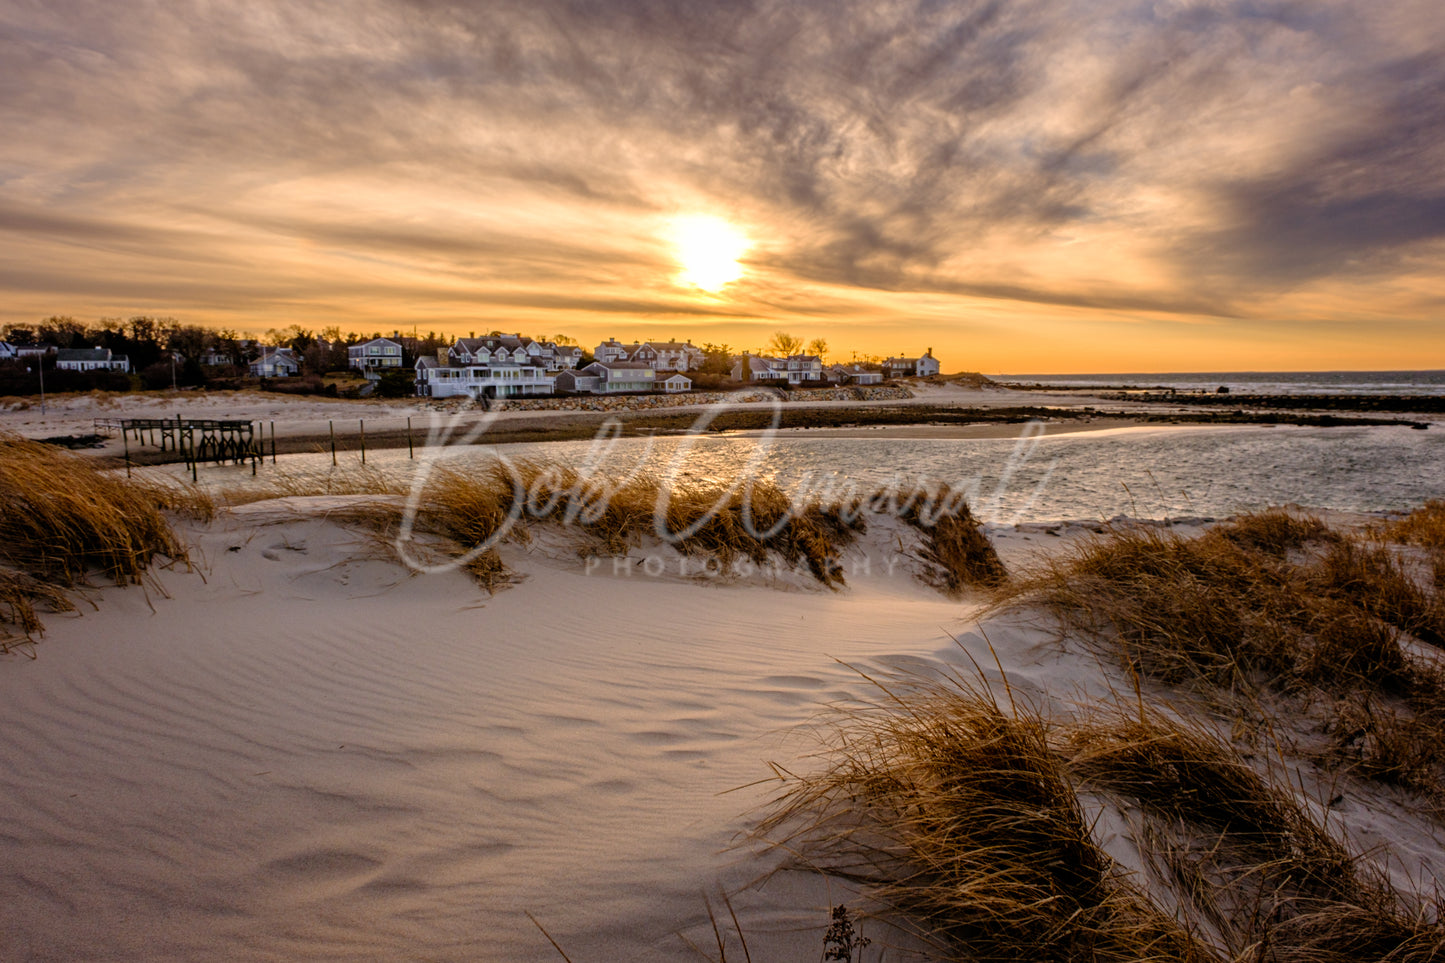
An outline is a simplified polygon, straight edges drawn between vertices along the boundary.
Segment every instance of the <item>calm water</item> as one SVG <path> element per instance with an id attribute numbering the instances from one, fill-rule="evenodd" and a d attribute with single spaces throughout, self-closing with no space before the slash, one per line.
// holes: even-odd
<path id="1" fill-rule="evenodd" d="M 994 379 L 1016 383 L 1084 387 L 1101 385 L 1142 388 L 1168 386 L 1182 390 L 1213 391 L 1222 386 L 1230 387 L 1231 393 L 1260 394 L 1335 394 L 1436 395 L 1445 394 L 1445 370 L 1416 371 L 1252 372 L 1181 372 L 1056 375 L 1040 374 L 993 374 Z"/>
<path id="2" fill-rule="evenodd" d="M 591 442 L 455 448 L 442 453 L 448 464 L 487 466 L 499 458 L 553 460 L 618 480 L 635 471 L 674 472 L 678 478 L 729 483 L 747 475 L 773 480 L 789 491 L 825 494 L 871 490 L 891 484 L 945 484 L 969 492 L 971 504 L 984 520 L 1007 523 L 1128 516 L 1158 518 L 1191 515 L 1219 516 L 1285 504 L 1366 512 L 1409 510 L 1429 498 L 1445 496 L 1445 427 L 1419 431 L 1401 427 L 1309 428 L 1275 427 L 1142 428 L 1015 439 L 858 439 L 787 431 L 771 441 L 751 436 L 619 440 L 603 449 Z M 322 479 L 332 472 L 329 454 L 283 457 L 281 469 Z M 408 461 L 405 450 L 369 453 L 369 466 L 406 477 L 421 461 Z M 215 484 L 250 483 L 249 473 L 214 468 L 208 478 Z"/>

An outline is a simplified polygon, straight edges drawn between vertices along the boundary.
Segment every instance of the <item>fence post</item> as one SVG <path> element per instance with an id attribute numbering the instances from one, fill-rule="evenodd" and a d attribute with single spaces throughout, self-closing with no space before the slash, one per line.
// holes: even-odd
<path id="1" fill-rule="evenodd" d="M 334 468 L 337 462 L 334 425 L 334 421 L 328 421 L 329 426 L 331 449 L 333 464 Z"/>
<path id="2" fill-rule="evenodd" d="M 407 421 L 407 435 L 409 455 L 409 459 L 414 459 L 414 451 L 412 434 L 411 417 L 409 415 Z"/>
<path id="3" fill-rule="evenodd" d="M 361 460 L 362 465 L 366 465 L 366 449 L 364 427 L 364 419 L 359 419 L 360 433 L 360 438 Z"/>

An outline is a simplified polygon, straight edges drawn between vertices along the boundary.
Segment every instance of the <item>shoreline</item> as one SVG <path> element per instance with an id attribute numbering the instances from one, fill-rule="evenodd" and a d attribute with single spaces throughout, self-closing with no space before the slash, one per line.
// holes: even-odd
<path id="1" fill-rule="evenodd" d="M 1031 407 L 961 407 L 923 404 L 855 406 L 841 405 L 777 409 L 780 432 L 813 432 L 840 439 L 888 437 L 929 439 L 1018 438 L 1026 425 L 1043 423 L 1047 435 L 1137 427 L 1307 426 L 1311 427 L 1406 426 L 1423 430 L 1431 423 L 1400 419 L 1301 414 L 1226 412 L 1110 412 L 1087 406 L 1077 408 Z M 590 440 L 611 425 L 619 425 L 621 437 L 684 435 L 694 428 L 707 409 L 675 412 L 638 411 L 546 413 L 551 417 L 539 418 L 536 412 L 500 413 L 491 427 L 471 444 L 490 445 Z M 329 450 L 333 440 L 329 430 L 310 429 L 294 422 L 270 437 L 261 422 L 262 455 L 298 454 Z M 756 434 L 773 428 L 774 410 L 760 406 L 756 409 L 732 409 L 721 412 L 707 424 L 707 435 Z M 425 445 L 428 429 L 414 423 L 410 431 L 392 415 L 390 427 L 379 427 L 380 417 L 364 429 L 366 450 L 390 450 Z M 128 452 L 132 466 L 179 463 L 172 453 L 134 446 Z M 361 426 L 347 423 L 334 435 L 337 453 L 362 449 Z M 112 439 L 87 453 L 117 467 L 127 463 L 120 441 Z M 473 419 L 461 421 L 461 432 L 488 416 L 478 413 Z"/>

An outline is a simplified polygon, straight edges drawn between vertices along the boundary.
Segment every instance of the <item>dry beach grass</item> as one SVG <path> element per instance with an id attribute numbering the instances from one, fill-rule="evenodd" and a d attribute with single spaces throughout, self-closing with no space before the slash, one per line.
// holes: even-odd
<path id="1" fill-rule="evenodd" d="M 1000 705 L 983 685 L 956 678 L 924 681 L 892 678 L 880 682 L 878 702 L 839 714 L 829 725 L 816 770 L 789 780 L 758 830 L 768 844 L 793 854 L 788 867 L 818 871 L 861 884 L 886 915 L 930 944 L 936 959 L 966 961 L 1266 961 L 1426 961 L 1445 949 L 1438 905 L 1400 893 L 1365 859 L 1330 832 L 1287 779 L 1245 760 L 1228 740 L 1204 726 L 1160 711 L 1095 708 L 1059 722 L 1017 705 Z M 1129 816 L 1147 873 L 1130 874 L 1109 856 L 1096 834 L 1100 798 Z"/>
<path id="2" fill-rule="evenodd" d="M 75 607 L 67 592 L 96 574 L 116 584 L 139 583 L 157 558 L 172 564 L 189 562 L 187 550 L 163 513 L 163 509 L 204 516 L 211 510 L 208 497 L 179 487 L 132 483 L 97 469 L 92 463 L 50 446 L 0 434 L 0 595 L 4 622 L 20 633 L 20 638 L 32 639 L 44 629 L 35 607 L 66 612 Z"/>

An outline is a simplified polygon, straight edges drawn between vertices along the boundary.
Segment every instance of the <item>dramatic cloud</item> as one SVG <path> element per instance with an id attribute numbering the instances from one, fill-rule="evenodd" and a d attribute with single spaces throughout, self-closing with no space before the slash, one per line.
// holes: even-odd
<path id="1" fill-rule="evenodd" d="M 0 321 L 28 321 L 36 314 L 154 310 L 258 328 L 287 323 L 576 329 L 582 334 L 657 324 L 735 340 L 795 323 L 868 348 L 912 331 L 975 352 L 986 344 L 996 367 L 1031 366 L 1006 344 L 1031 333 L 1105 352 L 1101 337 L 1153 340 L 1158 359 L 1216 341 L 1219 363 L 1235 368 L 1223 339 L 1313 322 L 1392 325 L 1401 359 L 1420 359 L 1420 337 L 1439 350 L 1445 215 L 1445 24 L 1432 3 L 1055 0 L 766 0 L 702 3 L 680 0 L 432 2 L 11 2 L 0 20 L 0 248 L 8 297 Z M 715 299 L 679 287 L 665 228 L 670 217 L 691 212 L 727 217 L 753 239 L 746 278 Z"/>

